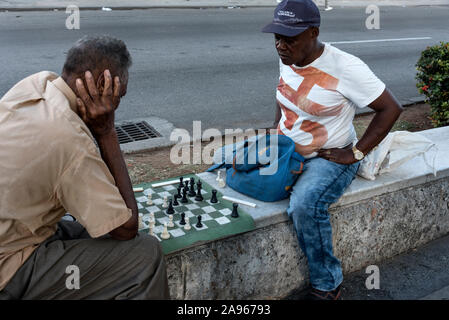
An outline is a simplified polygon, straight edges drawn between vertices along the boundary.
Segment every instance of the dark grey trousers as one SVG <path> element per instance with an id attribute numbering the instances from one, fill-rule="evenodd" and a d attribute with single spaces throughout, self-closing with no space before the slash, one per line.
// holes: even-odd
<path id="1" fill-rule="evenodd" d="M 0 293 L 0 300 L 7 299 L 153 299 L 169 299 L 169 293 L 164 258 L 159 242 L 155 237 L 139 233 L 134 239 L 126 241 L 113 240 L 109 235 L 95 239 L 91 238 L 83 227 L 77 222 L 62 220 L 58 225 L 58 230 L 54 235 L 42 243 L 25 262 Z"/>

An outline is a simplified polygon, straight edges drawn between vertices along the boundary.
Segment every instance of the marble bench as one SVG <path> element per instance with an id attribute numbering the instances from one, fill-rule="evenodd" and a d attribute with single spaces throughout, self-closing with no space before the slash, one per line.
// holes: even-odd
<path id="1" fill-rule="evenodd" d="M 330 208 L 333 231 L 334 253 L 341 261 L 344 274 L 355 271 L 424 244 L 449 233 L 449 126 L 420 132 L 425 136 L 437 144 L 439 150 L 436 161 L 437 175 L 433 175 L 420 157 L 408 162 L 392 172 L 378 176 L 374 182 L 357 177 L 352 183 L 340 200 Z M 296 236 L 286 213 L 288 200 L 272 203 L 258 201 L 240 194 L 228 187 L 221 189 L 215 180 L 217 174 L 201 172 L 200 177 L 220 191 L 229 196 L 256 203 L 256 208 L 244 207 L 245 211 L 253 216 L 257 228 L 252 231 L 205 243 L 200 243 L 167 255 L 166 259 L 171 295 L 173 299 L 278 299 L 288 295 L 291 290 L 305 287 L 308 283 L 308 273 L 307 262 L 297 243 Z"/>

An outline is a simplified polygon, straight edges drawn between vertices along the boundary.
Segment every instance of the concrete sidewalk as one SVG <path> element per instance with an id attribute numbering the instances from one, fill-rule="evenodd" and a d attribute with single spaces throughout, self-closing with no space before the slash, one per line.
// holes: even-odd
<path id="1" fill-rule="evenodd" d="M 370 273 L 366 273 L 366 267 L 360 270 L 346 275 L 342 287 L 342 296 L 344 300 L 449 300 L 449 276 L 447 272 L 447 267 L 449 259 L 449 236 L 445 236 L 416 249 L 412 249 L 404 253 L 378 263 L 379 271 L 379 289 L 374 289 L 370 290 L 366 288 L 365 282 Z M 307 290 L 296 291 L 296 290 L 284 299 L 291 300 L 296 300 L 301 299 L 307 294 Z"/>
<path id="2" fill-rule="evenodd" d="M 247 7 L 273 7 L 277 5 L 277 0 L 129 0 L 125 1 L 121 0 L 58 0 L 0 0 L 0 10 L 19 10 L 23 11 L 28 10 L 37 10 L 64 9 L 70 5 L 77 5 L 80 9 L 87 10 L 101 9 L 103 7 L 110 8 L 114 10 L 143 9 L 160 8 L 211 8 L 222 7 L 226 8 Z M 449 0 L 379 0 L 375 1 L 365 0 L 328 0 L 328 6 L 333 7 L 358 6 L 365 7 L 371 4 L 375 4 L 379 6 L 411 6 L 434 5 L 449 5 Z M 320 7 L 325 7 L 325 0 L 317 0 L 315 1 Z"/>

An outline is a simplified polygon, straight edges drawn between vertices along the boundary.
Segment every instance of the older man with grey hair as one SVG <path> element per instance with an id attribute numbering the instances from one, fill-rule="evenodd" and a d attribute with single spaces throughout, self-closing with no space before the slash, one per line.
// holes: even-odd
<path id="1" fill-rule="evenodd" d="M 114 113 L 126 91 L 131 58 L 124 42 L 107 36 L 82 38 L 69 50 L 61 76 L 45 71 L 27 77 L 7 92 L 0 101 L 0 215 L 0 299 L 164 299 L 169 297 L 164 258 L 158 240 L 152 236 L 138 233 L 138 210 L 131 183 L 119 145 L 114 125 Z M 77 221 L 60 221 L 68 211 Z"/>

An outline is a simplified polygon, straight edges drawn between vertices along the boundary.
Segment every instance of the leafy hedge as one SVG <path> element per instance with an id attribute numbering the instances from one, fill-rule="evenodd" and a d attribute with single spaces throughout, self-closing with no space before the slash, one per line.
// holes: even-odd
<path id="1" fill-rule="evenodd" d="M 418 71 L 416 77 L 418 81 L 416 85 L 420 93 L 424 94 L 426 97 L 426 102 L 431 106 L 431 116 L 432 122 L 435 127 L 445 126 L 449 125 L 449 43 L 440 42 L 440 44 L 426 48 L 421 54 L 421 56 L 416 65 Z"/>

